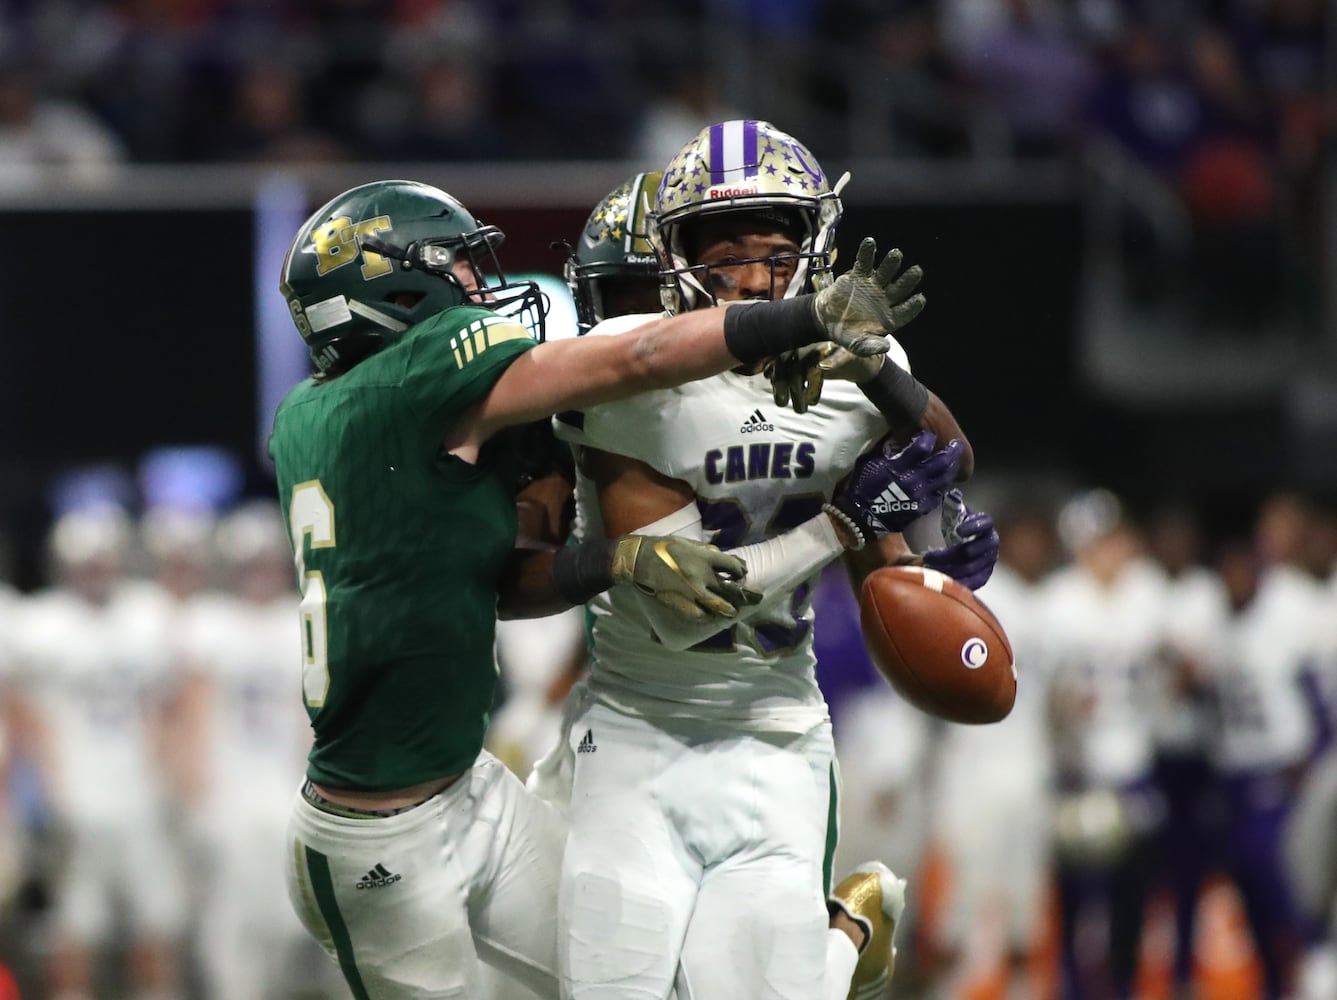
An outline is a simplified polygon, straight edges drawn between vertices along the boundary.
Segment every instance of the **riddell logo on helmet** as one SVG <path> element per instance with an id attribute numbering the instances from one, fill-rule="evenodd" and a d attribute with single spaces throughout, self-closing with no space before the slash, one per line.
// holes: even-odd
<path id="1" fill-rule="evenodd" d="M 758 194 L 760 189 L 755 186 L 751 187 L 712 188 L 709 192 L 709 198 L 714 199 L 725 198 L 746 195 Z"/>

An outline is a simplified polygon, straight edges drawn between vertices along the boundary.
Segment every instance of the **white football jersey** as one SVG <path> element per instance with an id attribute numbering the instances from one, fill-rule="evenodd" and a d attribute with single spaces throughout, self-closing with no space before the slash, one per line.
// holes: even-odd
<path id="1" fill-rule="evenodd" d="M 1069 702 L 1082 704 L 1082 715 L 1061 728 L 1057 749 L 1061 765 L 1098 787 L 1114 787 L 1139 780 L 1150 774 L 1153 758 L 1152 708 L 1155 700 L 1154 678 L 1160 647 L 1164 639 L 1164 574 L 1144 560 L 1138 560 L 1124 569 L 1111 585 L 1104 587 L 1087 572 L 1073 565 L 1055 573 L 1045 586 L 1045 619 L 1053 646 L 1054 682 Z"/>
<path id="2" fill-rule="evenodd" d="M 1184 657 L 1203 665 L 1219 641 L 1229 615 L 1228 598 L 1223 584 L 1215 573 L 1199 566 L 1166 579 L 1163 614 L 1168 646 L 1174 655 Z M 1205 715 L 1194 702 L 1178 694 L 1176 687 L 1175 665 L 1169 663 L 1163 673 L 1161 691 L 1156 703 L 1155 730 L 1158 744 L 1170 752 L 1181 752 L 1200 747 L 1207 736 Z"/>
<path id="3" fill-rule="evenodd" d="M 1316 666 L 1322 592 L 1316 580 L 1296 568 L 1279 566 L 1265 570 L 1253 601 L 1230 621 L 1223 631 L 1211 663 L 1220 716 L 1216 745 L 1217 765 L 1229 771 L 1282 767 L 1302 761 L 1312 749 L 1315 735 L 1311 708 L 1299 683 L 1302 670 Z"/>
<path id="4" fill-rule="evenodd" d="M 296 595 L 261 604 L 230 598 L 195 607 L 185 620 L 185 656 L 189 669 L 203 673 L 212 682 L 206 767 L 213 797 L 252 796 L 261 787 L 286 798 L 300 782 L 311 737 L 309 722 L 302 706 L 300 673 L 301 637 Z"/>
<path id="5" fill-rule="evenodd" d="M 62 808 L 86 815 L 124 818 L 156 797 L 158 779 L 154 721 L 165 693 L 169 664 L 160 640 L 159 621 L 138 602 L 117 593 L 106 605 L 96 606 L 63 589 L 52 589 L 27 601 L 18 617 L 15 650 L 21 688 L 38 711 L 54 755 L 54 795 Z"/>
<path id="6" fill-rule="evenodd" d="M 826 383 L 821 402 L 803 415 L 775 405 L 767 379 L 728 373 L 554 418 L 557 435 L 575 446 L 593 448 L 637 459 L 694 489 L 706 537 L 724 550 L 769 539 L 814 517 L 859 456 L 887 433 L 886 420 L 851 382 Z M 750 729 L 803 732 L 826 719 L 826 708 L 813 671 L 811 597 L 817 574 L 795 589 L 786 609 L 726 629 L 689 650 L 672 653 L 656 639 L 633 591 L 614 587 L 588 604 L 593 617 L 591 692 L 612 707 L 647 718 L 704 718 Z M 602 520 L 592 483 L 577 477 L 577 533 L 582 539 L 603 536 Z M 622 333 L 654 318 L 638 315 L 605 322 L 590 335 Z M 908 366 L 903 350 L 894 344 L 891 360 Z"/>

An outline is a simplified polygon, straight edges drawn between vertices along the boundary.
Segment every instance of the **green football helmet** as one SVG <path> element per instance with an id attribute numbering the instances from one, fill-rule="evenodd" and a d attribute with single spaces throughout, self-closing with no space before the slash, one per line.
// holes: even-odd
<path id="1" fill-rule="evenodd" d="M 756 120 L 731 120 L 707 126 L 670 161 L 657 191 L 650 220 L 649 237 L 659 255 L 663 280 L 661 292 L 665 309 L 673 314 L 715 303 L 704 268 L 692 264 L 685 235 L 699 219 L 719 213 L 748 213 L 768 218 L 793 234 L 800 247 L 796 270 L 783 296 L 787 298 L 822 287 L 831 280 L 836 228 L 844 211 L 838 194 L 849 178 L 845 173 L 833 187 L 815 158 L 798 140 L 768 122 Z"/>
<path id="2" fill-rule="evenodd" d="M 543 339 L 544 300 L 535 282 L 507 282 L 495 253 L 505 236 L 498 228 L 481 224 L 456 198 L 430 185 L 406 180 L 388 180 L 363 185 L 340 194 L 314 213 L 297 234 L 283 262 L 280 290 L 319 371 L 326 372 L 349 367 L 404 330 L 450 307 L 468 304 L 494 309 L 527 326 L 538 341 Z M 469 292 L 452 269 L 460 259 L 468 262 L 479 288 Z"/>
<path id="3" fill-rule="evenodd" d="M 575 302 L 580 333 L 585 333 L 605 319 L 621 313 L 619 304 L 628 294 L 645 301 L 647 292 L 653 309 L 659 281 L 659 262 L 647 234 L 648 216 L 663 173 L 657 172 L 639 173 L 606 195 L 591 213 L 564 269 L 565 279 Z"/>

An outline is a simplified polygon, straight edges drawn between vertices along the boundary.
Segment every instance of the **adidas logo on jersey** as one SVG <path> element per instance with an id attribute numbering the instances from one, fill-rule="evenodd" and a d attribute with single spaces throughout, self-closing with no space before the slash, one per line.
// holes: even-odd
<path id="1" fill-rule="evenodd" d="M 893 482 L 888 487 L 882 494 L 871 503 L 870 507 L 873 513 L 878 514 L 918 510 L 919 506 L 918 501 L 912 499 L 901 489 L 899 485 Z"/>
<path id="2" fill-rule="evenodd" d="M 760 409 L 756 409 L 748 417 L 740 427 L 740 433 L 751 433 L 771 431 L 775 430 L 774 425 L 766 420 Z"/>
<path id="3" fill-rule="evenodd" d="M 387 886 L 401 880 L 401 875 L 390 873 L 383 864 L 379 863 L 357 882 L 355 888 L 360 890 Z"/>
<path id="4" fill-rule="evenodd" d="M 577 746 L 577 753 L 592 753 L 597 750 L 597 746 L 594 742 L 592 734 L 592 730 L 588 730 Z"/>

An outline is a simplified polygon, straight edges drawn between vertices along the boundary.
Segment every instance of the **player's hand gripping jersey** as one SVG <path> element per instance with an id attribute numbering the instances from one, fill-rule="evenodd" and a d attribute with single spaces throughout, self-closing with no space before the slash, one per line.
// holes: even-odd
<path id="1" fill-rule="evenodd" d="M 559 437 L 572 443 L 640 460 L 666 476 L 686 482 L 697 495 L 697 509 L 642 527 L 646 533 L 683 535 L 710 541 L 726 550 L 772 538 L 816 516 L 860 455 L 887 433 L 886 420 L 853 384 L 832 384 L 821 408 L 802 415 L 776 407 L 766 379 L 725 374 L 574 413 L 561 414 L 553 420 Z M 595 697 L 626 713 L 649 718 L 709 718 L 752 729 L 803 732 L 826 718 L 826 707 L 814 675 L 810 606 L 816 575 L 787 592 L 768 591 L 761 605 L 743 611 L 737 624 L 681 651 L 656 633 L 643 598 L 630 588 L 615 588 L 591 600 L 593 657 L 591 689 Z M 603 534 L 598 501 L 591 480 L 577 476 L 577 535 L 583 540 Z M 629 316 L 603 322 L 590 335 L 616 335 L 647 321 L 647 316 Z M 909 365 L 901 348 L 893 342 L 890 356 L 900 365 Z"/>
<path id="2" fill-rule="evenodd" d="M 389 789 L 405 787 L 469 767 L 480 752 L 496 679 L 493 654 L 498 576 L 517 533 L 512 482 L 486 451 L 476 466 L 442 452 L 442 435 L 465 410 L 483 397 L 515 358 L 535 345 L 523 327 L 486 309 L 462 307 L 434 315 L 335 379 L 301 382 L 280 404 L 270 444 L 295 550 L 302 600 L 304 696 L 315 733 L 309 778 L 335 788 Z"/>

